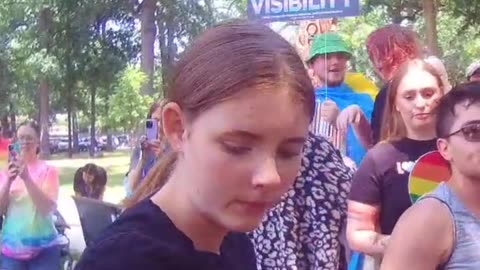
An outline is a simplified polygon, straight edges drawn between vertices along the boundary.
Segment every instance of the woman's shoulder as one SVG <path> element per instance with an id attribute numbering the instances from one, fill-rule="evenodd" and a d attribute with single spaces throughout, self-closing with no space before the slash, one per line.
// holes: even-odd
<path id="1" fill-rule="evenodd" d="M 81 270 L 120 269 L 164 269 L 163 266 L 168 266 L 168 261 L 172 260 L 171 250 L 166 243 L 153 238 L 147 233 L 135 229 L 128 231 L 117 230 L 113 226 L 108 236 L 99 239 L 92 245 L 87 248 L 82 255 L 76 269 Z"/>
<path id="2" fill-rule="evenodd" d="M 338 151 L 333 145 L 333 144 L 329 142 L 327 138 L 317 135 L 319 136 L 312 134 L 314 133 L 310 133 L 304 145 L 304 155 L 309 156 L 309 155 L 313 155 L 323 159 L 328 159 L 332 157 L 332 155 L 337 156 L 335 155 L 340 155 Z"/>
<path id="3" fill-rule="evenodd" d="M 178 257 L 186 253 L 185 241 L 175 228 L 167 219 L 159 208 L 155 209 L 151 202 L 144 201 L 132 208 L 127 210 L 95 240 L 93 244 L 86 249 L 79 263 L 78 270 L 89 269 L 89 270 L 104 269 L 165 269 L 169 262 L 173 262 L 178 261 Z"/>

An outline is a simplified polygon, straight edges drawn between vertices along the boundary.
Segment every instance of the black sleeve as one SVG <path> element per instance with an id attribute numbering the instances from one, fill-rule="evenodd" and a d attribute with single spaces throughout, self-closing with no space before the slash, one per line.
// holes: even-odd
<path id="1" fill-rule="evenodd" d="M 372 136 L 374 145 L 379 142 L 381 134 L 381 128 L 383 120 L 383 116 L 387 97 L 387 86 L 386 86 L 381 89 L 376 98 L 374 103 L 374 107 L 372 112 L 371 121 Z"/>
<path id="2" fill-rule="evenodd" d="M 382 173 L 377 170 L 381 169 L 376 165 L 376 156 L 382 156 L 375 153 L 377 149 L 374 148 L 367 153 L 367 154 L 360 165 L 353 178 L 351 189 L 349 196 L 349 200 L 371 205 L 378 205 L 381 201 L 381 197 Z"/>
<path id="3" fill-rule="evenodd" d="M 76 266 L 75 270 L 103 270 L 110 269 L 121 270 L 144 269 L 157 269 L 162 270 L 175 269 L 172 265 L 172 261 L 168 259 L 168 256 L 162 256 L 165 254 L 158 253 L 158 248 L 153 245 L 152 239 L 136 231 L 132 231 L 118 234 L 93 244 L 85 250 Z"/>

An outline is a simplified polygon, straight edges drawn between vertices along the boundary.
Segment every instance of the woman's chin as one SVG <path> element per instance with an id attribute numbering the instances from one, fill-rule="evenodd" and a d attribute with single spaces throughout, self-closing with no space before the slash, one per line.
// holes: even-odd
<path id="1" fill-rule="evenodd" d="M 262 216 L 253 216 L 249 217 L 241 216 L 234 219 L 231 219 L 225 224 L 229 231 L 240 232 L 247 233 L 245 232 L 250 232 L 254 230 L 259 226 L 263 219 L 264 215 L 260 215 Z"/>

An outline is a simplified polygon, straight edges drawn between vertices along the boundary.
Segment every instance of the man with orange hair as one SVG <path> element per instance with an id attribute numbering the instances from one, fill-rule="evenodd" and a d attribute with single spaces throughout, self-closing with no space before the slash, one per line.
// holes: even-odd
<path id="1" fill-rule="evenodd" d="M 422 58 L 422 50 L 417 33 L 406 27 L 396 24 L 391 24 L 378 29 L 371 33 L 367 39 L 366 45 L 369 57 L 377 74 L 385 84 L 378 94 L 375 100 L 374 107 L 371 119 L 371 124 L 373 140 L 374 144 L 378 142 L 380 138 L 380 134 L 383 118 L 384 108 L 387 96 L 388 83 L 399 66 L 409 59 Z"/>

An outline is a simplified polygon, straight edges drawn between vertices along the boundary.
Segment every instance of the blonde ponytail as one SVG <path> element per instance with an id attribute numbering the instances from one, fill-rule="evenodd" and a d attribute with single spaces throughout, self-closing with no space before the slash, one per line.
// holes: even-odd
<path id="1" fill-rule="evenodd" d="M 161 188 L 165 184 L 174 168 L 177 158 L 177 154 L 171 150 L 161 157 L 157 162 L 152 169 L 150 169 L 142 183 L 137 187 L 132 195 L 124 200 L 123 204 L 125 208 L 129 208 L 135 206 L 139 202 L 145 199 L 155 191 Z"/>

